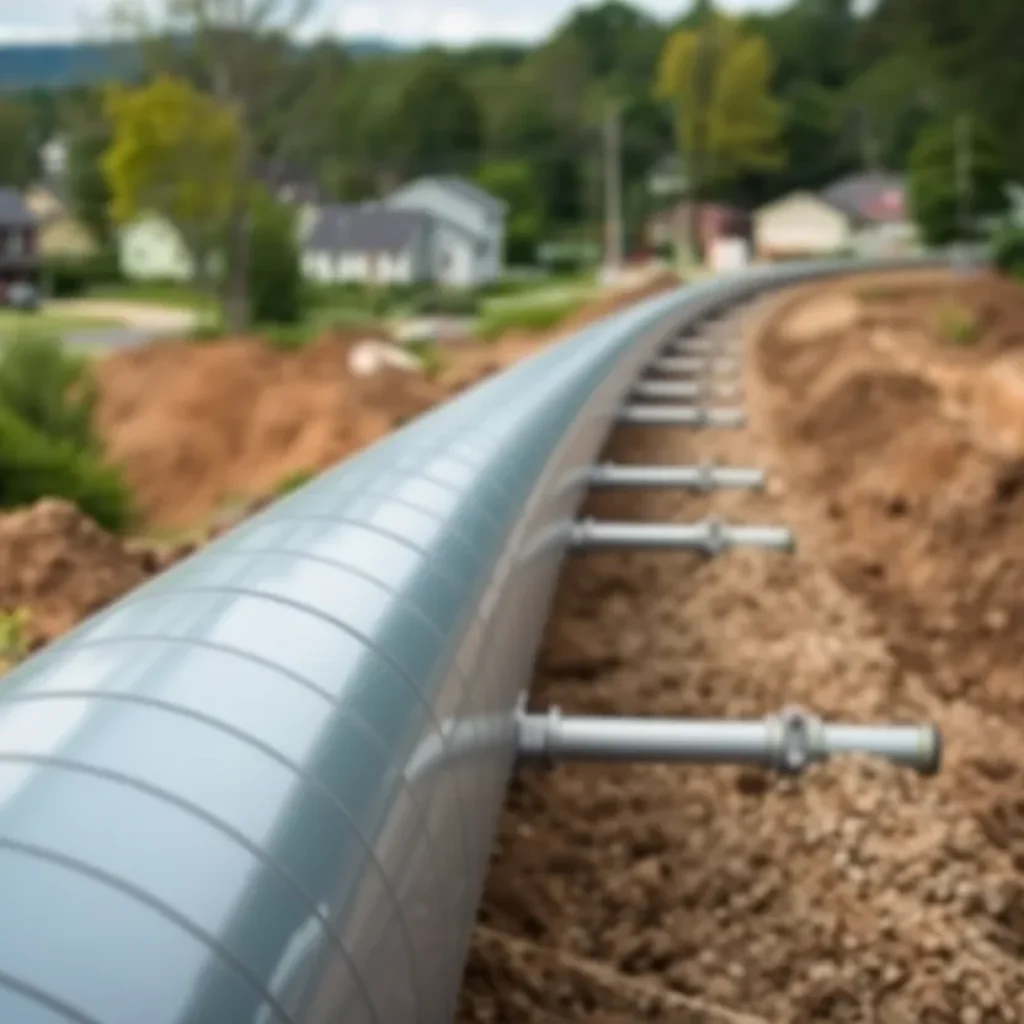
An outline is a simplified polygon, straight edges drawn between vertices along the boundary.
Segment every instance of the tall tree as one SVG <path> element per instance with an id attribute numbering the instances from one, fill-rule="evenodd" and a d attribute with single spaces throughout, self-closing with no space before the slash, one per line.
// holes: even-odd
<path id="1" fill-rule="evenodd" d="M 37 173 L 37 142 L 30 110 L 26 104 L 14 98 L 0 97 L 0 184 L 20 188 L 28 184 Z"/>
<path id="2" fill-rule="evenodd" d="M 267 152 L 261 152 L 260 124 L 267 124 L 283 100 L 292 81 L 286 71 L 293 51 L 289 39 L 302 29 L 319 4 L 317 0 L 114 0 L 114 19 L 131 29 L 144 43 L 150 68 L 184 70 L 198 87 L 212 94 L 220 104 L 232 111 L 238 128 L 238 158 L 233 165 L 236 176 L 226 234 L 227 240 L 224 304 L 227 323 L 232 330 L 244 330 L 250 319 L 249 273 L 252 188 L 258 162 L 267 158 Z M 272 147 L 274 157 L 286 149 L 293 136 L 289 130 Z M 297 131 L 302 121 L 293 117 L 289 124 Z"/>
<path id="3" fill-rule="evenodd" d="M 437 172 L 471 173 L 480 162 L 483 140 L 482 114 L 475 97 L 444 56 L 428 55 L 407 80 L 399 97 L 394 126 L 401 172 L 406 176 Z"/>
<path id="4" fill-rule="evenodd" d="M 696 27 L 674 31 L 665 44 L 657 70 L 655 95 L 672 106 L 678 143 L 687 172 L 691 202 L 690 237 L 694 254 L 700 253 L 697 204 L 711 185 L 732 180 L 744 171 L 774 169 L 783 162 L 779 140 L 782 110 L 770 91 L 772 64 L 764 39 L 744 31 L 739 22 L 710 10 Z"/>
<path id="5" fill-rule="evenodd" d="M 220 250 L 234 200 L 239 154 L 239 128 L 234 112 L 192 87 L 188 82 L 165 75 L 138 89 L 110 86 L 106 99 L 106 112 L 112 127 L 112 143 L 103 158 L 103 167 L 112 196 L 112 217 L 117 222 L 126 222 L 141 214 L 156 213 L 166 218 L 178 231 L 194 263 L 197 283 L 207 287 L 211 257 Z"/>

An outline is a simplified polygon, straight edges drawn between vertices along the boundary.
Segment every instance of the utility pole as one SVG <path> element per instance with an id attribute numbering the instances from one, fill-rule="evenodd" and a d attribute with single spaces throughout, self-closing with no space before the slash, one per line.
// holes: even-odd
<path id="1" fill-rule="evenodd" d="M 955 123 L 955 166 L 960 232 L 963 240 L 968 240 L 971 234 L 972 204 L 973 148 L 971 115 L 967 112 L 957 116 Z"/>
<path id="2" fill-rule="evenodd" d="M 616 102 L 612 101 L 607 105 L 604 125 L 605 239 L 605 274 L 611 278 L 617 277 L 622 268 L 623 252 L 622 192 L 621 177 L 621 136 L 620 109 Z"/>

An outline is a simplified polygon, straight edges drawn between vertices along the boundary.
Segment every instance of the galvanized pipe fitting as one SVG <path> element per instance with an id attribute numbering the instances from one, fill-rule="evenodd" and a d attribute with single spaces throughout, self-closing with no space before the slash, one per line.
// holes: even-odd
<path id="1" fill-rule="evenodd" d="M 578 550 L 625 548 L 691 550 L 713 556 L 735 547 L 753 547 L 788 552 L 795 550 L 795 537 L 789 528 L 768 526 L 732 526 L 709 520 L 694 524 L 613 522 L 585 519 L 574 522 L 570 536 L 570 546 Z"/>
<path id="2" fill-rule="evenodd" d="M 731 357 L 710 358 L 702 356 L 663 356 L 653 361 L 650 366 L 651 371 L 667 374 L 728 374 L 737 372 L 740 368 L 738 360 Z"/>
<path id="3" fill-rule="evenodd" d="M 711 397 L 719 399 L 735 399 L 740 397 L 741 391 L 739 384 L 697 380 L 666 381 L 662 380 L 645 380 L 637 382 L 633 389 L 633 396 L 639 398 L 677 400 Z"/>
<path id="4" fill-rule="evenodd" d="M 609 761 L 752 765 L 790 775 L 799 774 L 811 765 L 841 754 L 861 754 L 878 757 L 929 776 L 938 772 L 941 762 L 941 735 L 935 726 L 865 725 L 831 724 L 794 707 L 760 720 L 708 720 L 677 718 L 563 716 L 558 706 L 545 713 L 520 715 L 518 749 L 520 760 L 563 761 Z"/>
<path id="5" fill-rule="evenodd" d="M 624 406 L 617 415 L 618 425 L 681 426 L 715 428 L 737 428 L 745 425 L 748 417 L 742 408 L 726 408 L 710 409 L 694 406 L 659 404 L 634 404 Z"/>
<path id="6" fill-rule="evenodd" d="M 683 488 L 708 492 L 715 489 L 732 488 L 758 490 L 765 486 L 765 474 L 762 470 L 751 468 L 717 467 L 710 465 L 677 466 L 600 464 L 592 468 L 589 478 L 590 487 Z"/>

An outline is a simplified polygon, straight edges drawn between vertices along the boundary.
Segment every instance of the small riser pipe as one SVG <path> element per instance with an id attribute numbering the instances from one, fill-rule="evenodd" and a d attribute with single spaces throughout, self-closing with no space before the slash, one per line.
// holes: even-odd
<path id="1" fill-rule="evenodd" d="M 650 365 L 649 369 L 654 372 L 668 374 L 732 374 L 739 371 L 740 365 L 738 360 L 731 358 L 724 358 L 712 359 L 695 356 L 666 356 L 654 360 Z"/>
<path id="2" fill-rule="evenodd" d="M 738 358 L 742 350 L 742 344 L 737 340 L 714 341 L 709 339 L 701 338 L 699 339 L 686 339 L 672 343 L 663 350 L 664 357 L 679 356 L 702 356 L 717 355 L 728 358 Z"/>
<path id="3" fill-rule="evenodd" d="M 656 405 L 642 405 L 627 405 L 620 410 L 616 421 L 620 425 L 669 426 L 683 426 L 699 428 L 738 428 L 746 425 L 747 417 L 743 410 L 730 408 L 712 409 L 690 406 Z"/>
<path id="4" fill-rule="evenodd" d="M 557 707 L 545 713 L 520 715 L 518 753 L 521 760 L 554 763 L 562 761 L 686 763 L 708 765 L 750 765 L 794 775 L 835 755 L 858 754 L 880 758 L 923 774 L 933 775 L 940 769 L 942 745 L 940 732 L 931 725 L 832 725 L 799 711 L 784 712 L 761 720 L 707 720 L 679 718 L 564 716 Z"/>
<path id="5" fill-rule="evenodd" d="M 645 380 L 637 383 L 632 390 L 633 397 L 638 398 L 673 400 L 712 398 L 721 400 L 728 399 L 737 399 L 741 397 L 741 388 L 736 384 L 722 384 L 713 382 L 693 381 L 673 381 Z"/>
<path id="6" fill-rule="evenodd" d="M 570 537 L 570 547 L 577 550 L 619 549 L 688 550 L 714 555 L 736 547 L 748 547 L 787 552 L 795 551 L 795 536 L 789 528 L 769 526 L 733 526 L 709 522 L 693 524 L 616 522 L 608 521 L 582 520 L 574 523 Z"/>
<path id="7" fill-rule="evenodd" d="M 636 466 L 611 464 L 595 466 L 590 473 L 589 481 L 590 487 L 653 488 L 675 488 L 705 491 L 729 488 L 755 490 L 763 490 L 766 481 L 765 473 L 760 469 L 704 466 Z"/>

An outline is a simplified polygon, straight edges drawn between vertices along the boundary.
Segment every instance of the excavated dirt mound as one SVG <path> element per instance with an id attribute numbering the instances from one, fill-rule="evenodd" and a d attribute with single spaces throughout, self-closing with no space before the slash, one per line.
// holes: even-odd
<path id="1" fill-rule="evenodd" d="M 797 781 L 746 770 L 648 766 L 562 766 L 549 773 L 525 770 L 516 781 L 503 824 L 463 991 L 460 1021 L 518 1022 L 671 1020 L 693 1024 L 871 1022 L 882 1024 L 1024 1021 L 1024 564 L 1024 463 L 992 453 L 969 420 L 949 414 L 945 378 L 916 375 L 871 338 L 878 325 L 928 340 L 932 366 L 973 364 L 977 374 L 1007 346 L 978 339 L 979 355 L 952 351 L 932 327 L 935 303 L 954 288 L 965 303 L 999 293 L 1002 338 L 1015 336 L 1024 321 L 1023 293 L 986 279 L 914 285 L 920 318 L 891 325 L 879 303 L 906 316 L 895 282 L 849 306 L 850 285 L 818 287 L 788 301 L 761 324 L 746 376 L 751 428 L 726 435 L 624 430 L 614 440 L 610 457 L 629 462 L 715 460 L 767 466 L 774 480 L 765 495 L 610 494 L 592 498 L 590 513 L 609 517 L 690 520 L 712 511 L 731 521 L 789 523 L 801 544 L 796 556 L 737 550 L 716 560 L 645 552 L 577 556 L 563 578 L 532 697 L 539 708 L 556 702 L 569 712 L 753 716 L 796 701 L 830 718 L 937 722 L 947 743 L 943 773 L 930 781 L 876 762 L 849 759 L 818 767 Z M 806 303 L 819 302 L 817 328 Z"/>
<path id="2" fill-rule="evenodd" d="M 390 369 L 367 379 L 353 377 L 348 368 L 349 351 L 356 339 L 324 339 L 297 352 L 277 352 L 255 339 L 226 340 L 204 346 L 168 342 L 113 355 L 98 365 L 101 393 L 99 427 L 111 460 L 123 465 L 147 522 L 161 527 L 191 525 L 229 498 L 266 493 L 291 473 L 318 471 L 372 442 L 443 398 L 442 390 L 419 375 Z"/>
<path id="3" fill-rule="evenodd" d="M 24 608 L 30 614 L 26 625 L 28 645 L 32 649 L 60 635 L 85 617 L 144 581 L 150 571 L 143 556 L 100 528 L 68 502 L 47 499 L 30 508 L 0 515 L 0 613 Z"/>
<path id="4" fill-rule="evenodd" d="M 99 428 L 110 457 L 123 466 L 148 525 L 177 529 L 202 523 L 226 502 L 267 494 L 291 474 L 317 472 L 354 453 L 435 404 L 536 351 L 538 347 L 639 300 L 679 285 L 674 274 L 658 274 L 636 287 L 600 297 L 554 331 L 505 337 L 494 343 L 445 346 L 442 369 L 433 381 L 416 373 L 388 370 L 368 378 L 352 376 L 348 364 L 352 346 L 368 339 L 367 333 L 327 337 L 297 352 L 278 352 L 256 339 L 228 339 L 205 345 L 165 342 L 112 355 L 97 365 L 101 392 Z"/>

